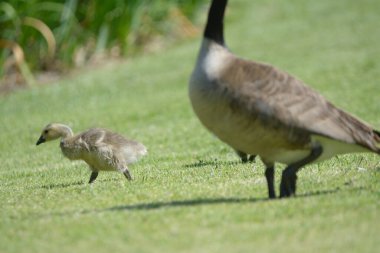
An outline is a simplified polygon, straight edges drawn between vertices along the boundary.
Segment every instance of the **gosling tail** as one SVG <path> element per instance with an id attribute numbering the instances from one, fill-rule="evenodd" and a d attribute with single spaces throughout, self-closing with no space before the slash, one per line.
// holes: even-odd
<path id="1" fill-rule="evenodd" d="M 380 131 L 376 130 L 373 130 L 374 135 L 375 145 L 377 149 L 377 152 L 376 150 L 377 154 L 379 154 L 380 156 Z"/>

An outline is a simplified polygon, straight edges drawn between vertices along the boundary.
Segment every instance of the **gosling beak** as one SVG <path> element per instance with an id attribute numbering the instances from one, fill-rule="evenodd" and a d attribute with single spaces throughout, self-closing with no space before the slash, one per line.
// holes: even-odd
<path id="1" fill-rule="evenodd" d="M 38 145 L 45 142 L 45 140 L 43 136 L 41 135 L 36 144 L 37 145 Z"/>

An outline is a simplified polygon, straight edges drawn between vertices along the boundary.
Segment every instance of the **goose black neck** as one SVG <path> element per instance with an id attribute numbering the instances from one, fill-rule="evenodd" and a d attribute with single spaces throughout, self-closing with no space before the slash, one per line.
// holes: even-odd
<path id="1" fill-rule="evenodd" d="M 228 0 L 213 0 L 209 11 L 208 18 L 206 26 L 204 33 L 204 37 L 205 37 L 219 44 L 224 45 L 224 35 L 223 22 L 225 9 L 227 4 Z"/>

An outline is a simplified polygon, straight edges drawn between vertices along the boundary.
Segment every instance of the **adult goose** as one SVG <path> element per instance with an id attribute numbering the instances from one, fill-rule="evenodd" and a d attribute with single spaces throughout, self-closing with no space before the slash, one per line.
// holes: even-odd
<path id="1" fill-rule="evenodd" d="M 275 198 L 274 179 L 274 162 L 284 163 L 288 166 L 283 170 L 280 186 L 280 197 L 288 197 L 296 194 L 297 171 L 305 165 L 327 159 L 339 154 L 355 152 L 374 152 L 380 155 L 380 133 L 367 124 L 333 105 L 317 92 L 307 86 L 300 80 L 281 70 L 269 65 L 239 58 L 229 51 L 225 44 L 223 30 L 223 21 L 227 0 L 213 0 L 209 12 L 203 39 L 197 61 L 189 82 L 189 95 L 193 109 L 204 126 L 221 140 L 240 152 L 259 155 L 266 166 L 265 173 L 268 189 L 269 198 Z"/>
<path id="2" fill-rule="evenodd" d="M 65 156 L 71 160 L 83 160 L 89 165 L 91 172 L 89 183 L 91 183 L 97 178 L 99 171 L 117 171 L 123 173 L 128 180 L 133 180 L 128 168 L 128 165 L 133 163 L 146 154 L 147 150 L 145 146 L 137 141 L 129 140 L 121 135 L 105 129 L 97 128 L 90 129 L 76 135 L 74 135 L 70 127 L 66 125 L 58 123 L 51 123 L 43 128 L 41 135 L 36 144 L 39 145 L 45 142 L 61 138 L 60 147 L 63 154 Z"/>

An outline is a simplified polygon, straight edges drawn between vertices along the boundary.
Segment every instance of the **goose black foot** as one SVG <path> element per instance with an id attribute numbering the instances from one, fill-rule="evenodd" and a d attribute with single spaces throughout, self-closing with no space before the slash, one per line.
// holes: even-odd
<path id="1" fill-rule="evenodd" d="M 256 155 L 249 155 L 248 162 L 254 162 L 256 157 Z"/>
<path id="2" fill-rule="evenodd" d="M 318 143 L 315 143 L 313 148 L 311 150 L 310 154 L 306 157 L 292 164 L 291 164 L 283 171 L 280 186 L 280 198 L 294 196 L 296 192 L 296 185 L 297 177 L 296 173 L 304 166 L 318 159 L 318 157 L 322 154 L 323 150 L 322 146 Z"/>
<path id="3" fill-rule="evenodd" d="M 241 151 L 237 150 L 236 151 L 237 155 L 241 158 L 242 163 L 253 162 L 255 159 L 256 155 L 249 155 Z"/>
<path id="4" fill-rule="evenodd" d="M 294 173 L 288 173 L 290 172 L 286 170 L 282 172 L 282 177 L 280 185 L 280 198 L 295 196 L 296 191 L 296 187 L 297 175 Z"/>
<path id="5" fill-rule="evenodd" d="M 93 183 L 93 181 L 97 178 L 98 174 L 98 172 L 92 172 L 90 177 L 89 184 Z"/>
<path id="6" fill-rule="evenodd" d="M 269 198 L 272 199 L 276 197 L 274 185 L 274 167 L 272 166 L 268 167 L 267 167 L 265 171 L 265 176 L 267 181 L 268 191 Z"/>

